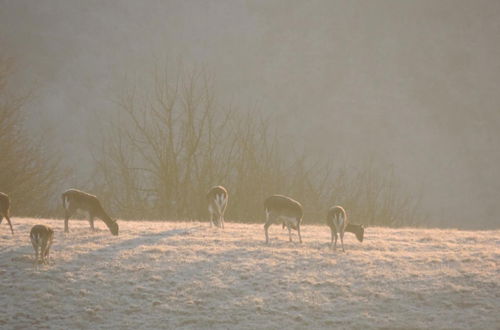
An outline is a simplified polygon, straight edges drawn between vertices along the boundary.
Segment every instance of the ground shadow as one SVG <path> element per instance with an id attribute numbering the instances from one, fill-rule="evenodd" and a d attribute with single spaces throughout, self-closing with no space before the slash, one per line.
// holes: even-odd
<path id="1" fill-rule="evenodd" d="M 87 253 L 79 254 L 68 262 L 77 262 L 82 259 L 86 259 L 92 255 L 106 255 L 110 257 L 110 261 L 117 254 L 125 250 L 132 250 L 140 246 L 152 246 L 157 244 L 159 240 L 180 235 L 189 235 L 198 231 L 201 227 L 193 227 L 195 228 L 179 229 L 173 229 L 160 232 L 142 235 L 113 244 L 94 250 L 90 251 Z"/>

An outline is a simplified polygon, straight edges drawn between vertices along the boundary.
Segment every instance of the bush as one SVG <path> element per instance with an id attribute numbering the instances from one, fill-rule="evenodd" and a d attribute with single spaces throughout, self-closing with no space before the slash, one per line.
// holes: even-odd
<path id="1" fill-rule="evenodd" d="M 10 75 L 12 66 L 10 61 L 4 58 L 0 58 L 0 149 L 1 153 L 0 162 L 0 191 L 7 193 L 10 197 L 12 205 L 12 214 L 24 216 L 45 216 L 54 214 L 54 210 L 49 201 L 55 196 L 59 196 L 60 192 L 56 190 L 65 174 L 59 162 L 59 157 L 39 139 L 36 141 L 31 138 L 23 125 L 24 121 L 23 105 L 27 102 L 28 97 L 16 97 L 9 92 L 7 83 Z"/>
<path id="2" fill-rule="evenodd" d="M 414 225 L 419 223 L 419 200 L 403 193 L 392 174 L 379 170 L 369 162 L 359 170 L 346 169 L 334 171 L 325 163 L 311 161 L 313 155 L 297 155 L 289 147 L 294 141 L 281 141 L 276 135 L 276 124 L 257 111 L 243 113 L 219 106 L 216 101 L 210 79 L 203 73 L 196 72 L 186 75 L 180 75 L 171 81 L 166 76 L 155 75 L 152 92 L 132 90 L 122 94 L 118 102 L 121 111 L 104 129 L 102 148 L 94 153 L 98 164 L 95 183 L 93 188 L 118 216 L 128 219 L 207 219 L 205 194 L 211 186 L 220 184 L 228 188 L 231 197 L 226 218 L 240 222 L 264 221 L 263 200 L 270 195 L 278 193 L 290 196 L 302 203 L 305 210 L 304 223 L 324 223 L 328 208 L 337 203 L 346 207 L 353 222 L 375 225 Z"/>

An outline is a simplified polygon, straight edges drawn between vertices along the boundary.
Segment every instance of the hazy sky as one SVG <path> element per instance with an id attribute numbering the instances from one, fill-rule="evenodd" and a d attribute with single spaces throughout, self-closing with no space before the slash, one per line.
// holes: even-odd
<path id="1" fill-rule="evenodd" d="M 500 225 L 500 174 L 498 170 L 500 159 L 500 1 L 132 1 L 50 1 L 0 0 L 0 37 L 1 53 L 15 58 L 17 68 L 13 86 L 20 91 L 34 89 L 37 95 L 27 107 L 34 134 L 44 134 L 68 155 L 68 163 L 82 173 L 93 164 L 87 150 L 94 132 L 92 127 L 93 113 L 114 111 L 113 98 L 127 80 L 138 81 L 152 70 L 154 63 L 167 64 L 174 70 L 181 61 L 185 67 L 204 66 L 214 75 L 220 104 L 231 103 L 242 109 L 256 107 L 274 116 L 282 126 L 285 136 L 305 145 L 309 150 L 332 158 L 339 164 L 355 166 L 368 157 L 375 157 L 380 163 L 391 167 L 409 190 L 423 189 L 425 206 L 434 214 L 432 219 L 450 224 L 472 223 L 469 227 Z"/>

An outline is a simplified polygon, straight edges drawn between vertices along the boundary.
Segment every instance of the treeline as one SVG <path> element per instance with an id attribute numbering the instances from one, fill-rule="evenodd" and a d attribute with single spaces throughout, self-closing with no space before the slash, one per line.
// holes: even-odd
<path id="1" fill-rule="evenodd" d="M 323 223 L 329 206 L 340 204 L 346 207 L 353 222 L 369 225 L 397 226 L 422 224 L 423 219 L 418 199 L 403 190 L 392 173 L 367 162 L 356 169 L 338 166 L 332 167 L 327 162 L 317 161 L 315 155 L 293 151 L 294 141 L 281 139 L 278 133 L 280 123 L 257 111 L 246 112 L 222 106 L 217 101 L 211 79 L 202 70 L 172 77 L 156 71 L 147 87 L 141 89 L 134 87 L 121 94 L 117 102 L 118 110 L 111 120 L 101 120 L 102 144 L 89 150 L 95 160 L 95 171 L 84 186 L 76 187 L 96 194 L 113 216 L 123 219 L 162 219 L 166 220 L 207 219 L 206 193 L 211 186 L 221 184 L 229 190 L 230 200 L 226 216 L 229 221 L 264 222 L 263 200 L 273 194 L 285 194 L 301 202 L 305 209 L 304 223 Z M 8 61 L 2 60 L 0 64 L 0 190 L 9 194 L 13 202 L 12 212 L 14 216 L 60 216 L 60 205 L 53 202 L 70 180 L 59 162 L 62 156 L 39 140 L 32 140 L 23 128 L 23 116 L 22 105 L 28 100 L 24 97 L 15 97 L 7 93 Z"/>
<path id="2" fill-rule="evenodd" d="M 7 193 L 10 197 L 12 214 L 19 216 L 47 216 L 54 215 L 56 211 L 54 205 L 48 201 L 54 196 L 61 194 L 57 189 L 67 174 L 60 165 L 60 156 L 51 148 L 46 145 L 42 139 L 35 139 L 25 130 L 24 123 L 26 114 L 23 109 L 23 105 L 30 100 L 29 94 L 21 96 L 10 93 L 8 81 L 12 73 L 12 61 L 6 58 L 0 58 L 0 191 Z"/>
<path id="3" fill-rule="evenodd" d="M 207 219 L 206 193 L 211 186 L 221 184 L 229 190 L 230 202 L 226 215 L 229 220 L 245 222 L 263 222 L 263 200 L 270 195 L 278 193 L 290 196 L 302 203 L 305 210 L 304 223 L 321 223 L 325 221 L 327 208 L 335 204 L 345 205 L 353 221 L 370 225 L 418 225 L 423 219 L 418 199 L 403 191 L 390 171 L 381 170 L 369 161 L 357 169 L 344 168 L 335 171 L 325 162 L 316 162 L 314 155 L 294 153 L 294 141 L 282 140 L 277 135 L 279 123 L 256 111 L 245 112 L 223 107 L 218 104 L 209 78 L 201 71 L 169 78 L 169 75 L 155 75 L 150 89 L 142 90 L 134 88 L 123 93 L 117 102 L 120 108 L 119 115 L 105 123 L 102 147 L 93 154 L 97 164 L 95 184 L 92 188 L 119 217 L 129 219 Z"/>

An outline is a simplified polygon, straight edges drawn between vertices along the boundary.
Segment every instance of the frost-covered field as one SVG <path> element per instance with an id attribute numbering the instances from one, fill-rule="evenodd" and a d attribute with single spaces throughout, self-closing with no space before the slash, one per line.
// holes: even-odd
<path id="1" fill-rule="evenodd" d="M 11 236 L 5 222 L 0 227 L 0 328 L 108 329 L 145 328 L 322 328 L 491 328 L 500 328 L 500 231 L 475 231 L 367 228 L 364 243 L 357 242 L 352 234 L 346 234 L 346 253 L 332 251 L 328 248 L 329 234 L 326 226 L 303 225 L 304 244 L 288 243 L 287 231 L 278 226 L 270 227 L 271 245 L 264 245 L 263 226 L 226 223 L 226 230 L 210 229 L 206 222 L 120 222 L 120 237 L 111 236 L 102 222 L 96 221 L 99 230 L 91 232 L 86 221 L 70 221 L 70 234 L 64 234 L 62 220 L 28 219 L 13 218 L 15 236 Z M 51 263 L 35 269 L 32 264 L 33 252 L 28 235 L 31 226 L 38 223 L 50 224 L 56 231 Z"/>

